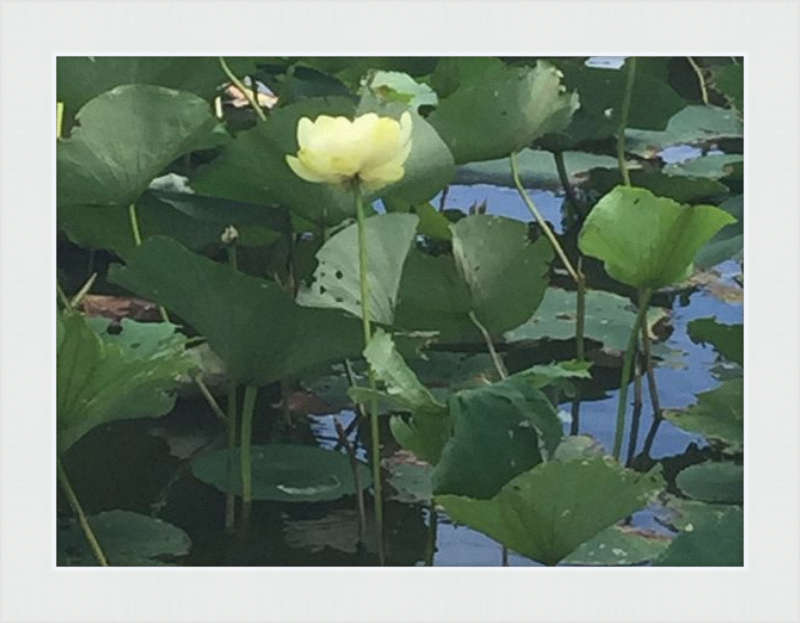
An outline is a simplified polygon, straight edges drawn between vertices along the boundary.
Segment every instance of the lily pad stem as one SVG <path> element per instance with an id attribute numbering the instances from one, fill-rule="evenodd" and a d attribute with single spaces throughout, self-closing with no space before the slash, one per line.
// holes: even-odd
<path id="1" fill-rule="evenodd" d="M 565 268 L 575 282 L 578 283 L 579 280 L 577 272 L 569 260 L 560 244 L 540 213 L 537 207 L 528 194 L 522 184 L 519 174 L 517 159 L 517 153 L 511 153 L 510 159 L 512 175 L 515 186 L 522 199 L 542 229 L 545 235 L 550 242 L 563 264 Z"/>
<path id="2" fill-rule="evenodd" d="M 228 387 L 227 406 L 227 463 L 226 467 L 227 471 L 226 503 L 225 512 L 225 530 L 231 530 L 234 528 L 235 520 L 236 496 L 234 490 L 234 474 L 237 436 L 237 387 L 235 381 L 231 380 Z"/>
<path id="3" fill-rule="evenodd" d="M 142 240 L 137 212 L 135 203 L 130 203 L 128 210 L 130 223 L 135 245 L 138 247 L 142 245 Z M 158 308 L 163 321 L 166 322 L 171 322 L 165 307 L 159 304 Z"/>
<path id="4" fill-rule="evenodd" d="M 432 499 L 429 506 L 428 532 L 427 533 L 425 559 L 425 566 L 434 566 L 434 558 L 436 550 L 436 544 L 438 528 L 438 516 L 435 503 Z"/>
<path id="5" fill-rule="evenodd" d="M 219 63 L 225 74 L 243 95 L 256 113 L 261 121 L 266 121 L 266 116 L 264 112 L 258 104 L 254 94 L 257 92 L 257 87 L 254 82 L 252 85 L 252 91 L 246 87 L 243 83 L 232 71 L 223 57 L 219 57 Z"/>
<path id="6" fill-rule="evenodd" d="M 623 182 L 627 186 L 631 186 L 630 176 L 625 158 L 625 131 L 627 126 L 631 102 L 636 69 L 636 57 L 631 57 L 627 60 L 628 70 L 626 84 L 622 104 L 620 119 L 620 124 L 617 133 L 617 155 L 618 163 Z"/>
<path id="7" fill-rule="evenodd" d="M 473 324 L 478 328 L 482 335 L 486 344 L 496 370 L 501 380 L 506 380 L 508 373 L 504 363 L 497 352 L 495 348 L 490 334 L 484 325 L 479 320 L 473 311 L 470 311 L 468 315 Z"/>
<path id="8" fill-rule="evenodd" d="M 372 460 L 375 502 L 375 514 L 379 561 L 381 565 L 385 565 L 385 552 L 383 538 L 383 504 L 381 470 L 381 451 L 376 384 L 374 372 L 368 365 L 368 379 L 371 396 L 368 407 L 372 447 Z M 352 187 L 355 196 L 357 216 L 357 224 L 359 251 L 359 276 L 362 307 L 362 319 L 365 347 L 369 344 L 372 335 L 370 320 L 370 300 L 367 268 L 368 264 L 366 232 L 365 225 L 366 219 L 360 185 L 356 179 Z"/>
<path id="9" fill-rule="evenodd" d="M 256 385 L 247 385 L 244 392 L 242 410 L 240 455 L 242 492 L 242 521 L 245 526 L 250 518 L 252 506 L 252 457 L 251 453 L 252 439 L 252 425 L 255 405 L 258 389 Z"/>
<path id="10" fill-rule="evenodd" d="M 697 76 L 699 84 L 699 88 L 701 93 L 701 98 L 705 106 L 709 106 L 709 99 L 708 92 L 702 70 L 695 60 L 690 56 L 687 57 L 687 59 L 690 65 Z"/>
<path id="11" fill-rule="evenodd" d="M 57 471 L 58 479 L 64 491 L 73 510 L 77 516 L 79 524 L 92 551 L 100 566 L 109 566 L 107 559 L 99 544 L 93 531 L 74 491 L 61 462 L 59 458 L 57 461 Z"/>
<path id="12" fill-rule="evenodd" d="M 624 431 L 628 389 L 631 377 L 631 372 L 634 352 L 636 351 L 640 329 L 645 320 L 649 302 L 652 293 L 651 289 L 647 288 L 640 291 L 638 311 L 624 357 L 620 389 L 618 405 L 614 445 L 612 453 L 615 459 L 619 460 L 621 451 Z"/>

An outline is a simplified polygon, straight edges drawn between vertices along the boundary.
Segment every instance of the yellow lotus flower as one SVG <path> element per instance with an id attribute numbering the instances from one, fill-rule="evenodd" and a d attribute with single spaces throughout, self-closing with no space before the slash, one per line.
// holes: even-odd
<path id="1" fill-rule="evenodd" d="M 356 117 L 354 121 L 344 117 L 319 116 L 313 123 L 309 118 L 301 118 L 297 128 L 298 152 L 296 156 L 286 156 L 287 163 L 298 176 L 309 182 L 348 186 L 354 181 L 358 181 L 364 189 L 371 191 L 377 190 L 401 179 L 404 175 L 404 164 L 410 154 L 412 121 L 410 113 L 404 112 L 399 121 L 371 113 Z"/>

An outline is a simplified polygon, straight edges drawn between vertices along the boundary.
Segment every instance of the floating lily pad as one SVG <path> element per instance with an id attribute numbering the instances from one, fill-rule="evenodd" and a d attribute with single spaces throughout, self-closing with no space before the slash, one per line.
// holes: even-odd
<path id="1" fill-rule="evenodd" d="M 718 107 L 699 105 L 691 105 L 672 116 L 664 132 L 658 131 L 631 129 L 626 129 L 626 152 L 649 158 L 656 157 L 664 148 L 684 144 L 708 144 L 722 139 L 743 137 L 743 126 L 734 111 Z"/>
<path id="2" fill-rule="evenodd" d="M 742 378 L 725 380 L 718 388 L 698 394 L 698 403 L 683 411 L 666 411 L 664 416 L 675 425 L 688 431 L 700 433 L 711 439 L 718 440 L 730 446 L 734 450 L 741 449 L 743 443 L 744 431 L 743 423 L 744 413 L 744 382 Z"/>
<path id="3" fill-rule="evenodd" d="M 359 553 L 359 517 L 357 511 L 350 509 L 336 509 L 320 518 L 286 520 L 284 524 L 284 535 L 287 543 L 290 547 L 307 549 L 313 552 L 320 552 L 328 548 L 351 554 Z M 375 552 L 377 543 L 374 532 L 374 520 L 368 517 L 365 527 L 365 543 L 367 551 Z"/>
<path id="4" fill-rule="evenodd" d="M 654 473 L 642 474 L 628 470 L 606 457 L 573 461 L 544 463 L 512 480 L 491 500 L 479 500 L 450 495 L 437 496 L 436 501 L 442 505 L 453 520 L 487 534 L 512 550 L 548 565 L 554 565 L 564 559 L 580 545 L 623 518 L 647 504 L 649 500 L 663 485 L 661 477 Z"/>
<path id="5" fill-rule="evenodd" d="M 525 188 L 537 188 L 553 190 L 561 190 L 562 186 L 553 154 L 547 151 L 524 149 L 519 152 L 517 160 L 521 182 Z M 509 158 L 464 164 L 456 169 L 455 183 L 464 185 L 483 184 L 514 187 Z M 571 185 L 580 185 L 587 182 L 589 171 L 597 169 L 618 169 L 619 163 L 615 157 L 576 151 L 564 151 L 565 168 Z M 642 166 L 632 161 L 627 164 L 631 170 Z"/>
<path id="6" fill-rule="evenodd" d="M 663 172 L 668 175 L 675 176 L 679 175 L 695 177 L 701 177 L 713 179 L 720 179 L 725 178 L 735 173 L 737 166 L 743 164 L 743 156 L 736 154 L 710 154 L 694 159 L 678 163 L 673 163 L 664 167 Z"/>
<path id="7" fill-rule="evenodd" d="M 545 61 L 538 61 L 534 68 L 505 68 L 483 74 L 462 76 L 457 89 L 439 103 L 438 109 L 427 118 L 449 147 L 458 164 L 504 157 L 527 146 L 538 137 L 565 128 L 579 105 L 577 96 L 562 87 L 558 70 Z"/>
<path id="8" fill-rule="evenodd" d="M 582 544 L 571 554 L 563 560 L 563 564 L 580 565 L 619 566 L 639 565 L 657 559 L 670 545 L 672 538 L 667 536 L 641 530 L 632 527 L 615 525 L 603 531 L 596 536 Z"/>
<path id="9" fill-rule="evenodd" d="M 102 334 L 109 321 L 104 319 L 89 321 L 78 313 L 60 313 L 57 320 L 57 424 L 58 450 L 60 455 L 92 428 L 113 420 L 162 416 L 174 407 L 175 397 L 169 393 L 176 389 L 179 376 L 192 368 L 194 364 L 184 353 L 185 337 L 175 334 L 175 326 L 123 321 L 121 335 L 112 337 Z M 90 322 L 99 329 L 93 331 Z"/>
<path id="10" fill-rule="evenodd" d="M 227 134 L 218 119 L 214 117 L 208 102 L 193 94 L 151 85 L 124 85 L 98 96 L 85 105 L 76 116 L 80 126 L 74 128 L 69 138 L 58 139 L 57 149 L 57 205 L 128 206 L 138 200 L 154 178 L 162 174 L 165 168 L 181 155 L 220 144 L 227 139 Z"/>
<path id="11" fill-rule="evenodd" d="M 683 206 L 673 200 L 657 197 L 645 189 L 629 187 L 616 187 L 596 204 L 585 221 L 579 237 L 579 247 L 583 253 L 601 259 L 609 275 L 621 282 L 635 287 L 655 289 L 684 280 L 691 275 L 693 259 L 700 248 L 722 227 L 735 221 L 732 216 L 713 206 Z"/>
<path id="12" fill-rule="evenodd" d="M 730 189 L 720 181 L 707 177 L 696 177 L 685 175 L 668 175 L 665 170 L 633 170 L 629 172 L 632 186 L 646 189 L 659 197 L 669 198 L 682 204 L 695 204 L 708 201 L 727 196 Z M 587 187 L 602 195 L 623 184 L 623 179 L 618 169 L 598 169 L 590 172 Z"/>
<path id="13" fill-rule="evenodd" d="M 515 375 L 501 382 L 473 389 L 464 390 L 450 397 L 448 407 L 453 420 L 454 431 L 444 448 L 433 477 L 433 484 L 436 494 L 452 494 L 481 499 L 491 498 L 510 480 L 538 464 L 553 453 L 562 436 L 562 426 L 555 409 L 548 398 L 523 377 Z"/>
<path id="14" fill-rule="evenodd" d="M 414 241 L 418 220 L 417 216 L 405 214 L 386 214 L 367 219 L 365 223 L 366 236 L 367 278 L 369 286 L 369 310 L 372 321 L 388 325 L 393 323 L 403 265 Z M 357 317 L 362 317 L 360 281 L 360 251 L 357 225 L 353 224 L 340 231 L 326 242 L 316 254 L 319 263 L 310 286 L 298 292 L 297 303 L 306 307 L 342 309 Z"/>
<path id="15" fill-rule="evenodd" d="M 728 462 L 707 462 L 690 466 L 680 471 L 676 477 L 676 485 L 685 495 L 700 501 L 712 503 L 742 504 L 744 499 L 744 466 Z"/>
<path id="16" fill-rule="evenodd" d="M 588 435 L 572 435 L 564 437 L 556 449 L 553 456 L 553 460 L 565 462 L 566 461 L 600 457 L 604 456 L 606 452 L 604 446 L 596 439 Z"/>
<path id="17" fill-rule="evenodd" d="M 187 555 L 191 546 L 191 540 L 185 532 L 177 527 L 161 520 L 124 510 L 112 510 L 88 517 L 88 521 L 97 539 L 111 566 L 161 566 L 169 564 L 168 560 Z M 59 529 L 57 535 L 57 566 L 99 566 L 97 561 L 89 548 L 82 530 L 75 524 L 66 529 Z"/>
<path id="18" fill-rule="evenodd" d="M 400 451 L 392 457 L 383 462 L 389 473 L 388 483 L 395 491 L 390 498 L 405 503 L 420 503 L 429 502 L 433 496 L 432 477 L 433 467 L 429 464 L 418 459 L 411 453 Z"/>
<path id="19" fill-rule="evenodd" d="M 629 299 L 609 292 L 598 290 L 588 290 L 586 294 L 585 317 L 585 337 L 601 343 L 607 349 L 619 351 L 625 350 L 635 320 L 636 312 Z M 543 339 L 568 340 L 575 338 L 576 306 L 576 293 L 558 288 L 548 288 L 537 311 L 528 321 L 514 329 L 505 333 L 504 338 L 507 343 L 534 341 Z M 667 311 L 658 307 L 652 307 L 648 312 L 648 325 L 652 326 L 657 321 L 667 316 Z"/>
<path id="20" fill-rule="evenodd" d="M 686 527 L 682 533 L 678 535 L 660 559 L 655 562 L 655 566 L 699 566 L 708 567 L 731 566 L 744 566 L 744 521 L 742 509 L 731 507 L 716 516 L 709 516 L 693 525 Z"/>
<path id="21" fill-rule="evenodd" d="M 345 454 L 312 446 L 281 444 L 252 445 L 252 499 L 285 502 L 308 502 L 331 501 L 356 492 L 351 466 L 348 458 Z M 228 451 L 224 449 L 200 457 L 192 462 L 192 471 L 197 478 L 223 492 L 227 492 L 228 472 Z M 361 488 L 368 488 L 372 482 L 369 467 L 359 463 L 358 469 Z M 241 476 L 238 470 L 233 470 L 233 492 L 241 496 Z M 239 454 L 237 449 L 235 461 L 238 465 Z"/>
<path id="22" fill-rule="evenodd" d="M 721 356 L 742 366 L 744 365 L 744 328 L 742 324 L 730 325 L 719 323 L 713 318 L 699 318 L 688 323 L 687 330 L 690 339 L 697 344 L 703 344 L 710 343 Z"/>
<path id="23" fill-rule="evenodd" d="M 129 256 L 127 266 L 112 266 L 109 279 L 149 300 L 154 300 L 187 321 L 208 340 L 209 345 L 225 361 L 230 377 L 240 383 L 261 385 L 299 374 L 316 365 L 359 354 L 363 344 L 361 323 L 334 310 L 310 309 L 297 305 L 291 296 L 276 283 L 249 276 L 195 254 L 170 239 L 153 236 Z"/>

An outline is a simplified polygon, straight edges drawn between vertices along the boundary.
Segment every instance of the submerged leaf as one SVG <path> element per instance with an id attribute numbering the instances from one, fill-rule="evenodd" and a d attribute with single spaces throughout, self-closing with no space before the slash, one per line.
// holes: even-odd
<path id="1" fill-rule="evenodd" d="M 656 473 L 642 474 L 626 469 L 606 457 L 562 462 L 555 461 L 542 464 L 512 480 L 491 500 L 478 500 L 451 495 L 436 496 L 436 501 L 442 505 L 453 520 L 487 534 L 512 550 L 548 565 L 554 565 L 565 558 L 581 544 L 643 506 L 662 486 L 662 479 Z"/>
<path id="2" fill-rule="evenodd" d="M 312 446 L 282 444 L 252 445 L 252 496 L 254 500 L 267 500 L 285 502 L 314 502 L 334 500 L 355 493 L 356 489 L 350 461 L 345 454 Z M 192 462 L 192 471 L 197 478 L 223 492 L 227 491 L 228 475 L 228 450 L 220 450 L 213 453 L 202 456 Z M 357 467 L 361 488 L 367 488 L 372 482 L 368 466 L 359 463 Z M 233 491 L 241 496 L 241 475 L 237 469 L 233 475 Z M 235 463 L 240 462 L 237 449 Z"/>
<path id="3" fill-rule="evenodd" d="M 713 206 L 682 206 L 673 200 L 657 197 L 643 188 L 617 187 L 598 202 L 587 217 L 580 234 L 579 245 L 582 252 L 603 261 L 609 275 L 621 282 L 639 288 L 657 289 L 684 280 L 690 276 L 694 257 L 700 248 L 722 227 L 735 221 L 732 216 Z"/>

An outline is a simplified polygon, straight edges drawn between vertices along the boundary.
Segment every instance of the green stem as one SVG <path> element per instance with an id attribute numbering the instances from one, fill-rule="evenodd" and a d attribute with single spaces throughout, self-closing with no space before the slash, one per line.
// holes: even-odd
<path id="1" fill-rule="evenodd" d="M 256 385 L 247 385 L 244 393 L 242 411 L 240 452 L 241 466 L 242 500 L 242 522 L 246 526 L 250 517 L 252 505 L 252 459 L 251 455 L 252 437 L 252 425 L 255 405 L 258 389 Z"/>
<path id="2" fill-rule="evenodd" d="M 141 237 L 136 207 L 135 203 L 131 203 L 128 208 L 130 224 L 135 244 L 138 248 L 142 243 L 142 239 Z"/>
<path id="3" fill-rule="evenodd" d="M 624 431 L 628 385 L 630 381 L 633 356 L 638 340 L 640 328 L 646 317 L 647 309 L 652 292 L 649 288 L 640 291 L 638 311 L 624 357 L 618 405 L 614 445 L 612 455 L 618 460 L 620 455 Z"/>
<path id="4" fill-rule="evenodd" d="M 86 539 L 95 557 L 101 566 L 109 566 L 107 559 L 100 546 L 67 476 L 60 459 L 57 462 L 57 473 L 59 482 L 66 495 L 71 506 L 77 517 Z"/>
<path id="5" fill-rule="evenodd" d="M 252 84 L 252 91 L 246 87 L 240 79 L 234 74 L 223 57 L 219 57 L 220 64 L 225 74 L 243 95 L 256 113 L 261 121 L 266 121 L 266 116 L 265 114 L 258 104 L 255 95 L 257 87 L 255 83 Z"/>
<path id="6" fill-rule="evenodd" d="M 228 388 L 227 407 L 227 481 L 226 495 L 225 530 L 232 530 L 235 524 L 235 514 L 236 496 L 234 492 L 235 482 L 234 473 L 237 442 L 237 389 L 235 381 L 230 380 Z"/>
<path id="7" fill-rule="evenodd" d="M 560 244 L 523 186 L 519 175 L 517 159 L 517 153 L 512 153 L 510 159 L 512 175 L 516 189 L 548 239 L 568 272 L 575 282 L 579 282 L 577 272 L 569 260 Z"/>
<path id="8" fill-rule="evenodd" d="M 89 292 L 93 286 L 98 276 L 98 272 L 93 272 L 90 276 L 85 283 L 71 300 L 69 306 L 74 309 L 78 307 L 83 299 Z"/>
<path id="9" fill-rule="evenodd" d="M 57 102 L 57 138 L 61 138 L 62 136 L 63 121 L 64 113 L 64 102 Z"/>
<path id="10" fill-rule="evenodd" d="M 651 352 L 651 341 L 648 326 L 644 325 L 641 328 L 642 335 L 643 355 L 645 362 L 645 367 L 652 407 L 654 412 L 654 417 L 661 417 L 661 412 L 660 401 L 654 373 Z"/>
<path id="11" fill-rule="evenodd" d="M 569 179 L 565 163 L 563 151 L 555 151 L 553 154 L 560 182 L 564 191 L 567 203 L 568 209 L 571 209 L 573 215 L 576 220 L 580 217 L 579 203 Z"/>
<path id="12" fill-rule="evenodd" d="M 501 380 L 506 380 L 508 373 L 504 363 L 497 352 L 495 348 L 490 334 L 484 325 L 479 320 L 473 311 L 470 311 L 468 315 L 473 324 L 478 328 L 482 335 L 486 344 L 496 370 Z"/>
<path id="13" fill-rule="evenodd" d="M 334 418 L 334 423 L 340 445 L 344 448 L 349 460 L 356 495 L 357 509 L 359 521 L 358 524 L 358 537 L 359 543 L 364 544 L 366 541 L 366 514 L 364 498 L 358 466 L 358 462 L 355 449 L 348 438 L 345 430 L 338 418 Z"/>
<path id="14" fill-rule="evenodd" d="M 631 186 L 631 182 L 625 158 L 625 132 L 627 125 L 631 102 L 636 69 L 636 57 L 630 57 L 628 60 L 628 71 L 620 118 L 620 123 L 617 134 L 617 155 L 618 163 L 623 182 L 627 186 Z"/>
<path id="15" fill-rule="evenodd" d="M 385 565 L 385 551 L 383 537 L 383 505 L 381 471 L 381 451 L 376 384 L 374 372 L 368 365 L 368 379 L 372 397 L 369 403 L 369 413 L 372 448 L 372 460 L 374 487 L 375 492 L 376 526 L 379 560 L 381 565 Z M 358 241 L 359 245 L 360 290 L 362 305 L 362 322 L 365 346 L 369 344 L 371 337 L 371 320 L 368 275 L 368 264 L 364 206 L 359 183 L 355 181 L 353 185 L 353 191 L 355 195 L 357 216 Z"/>
<path id="16" fill-rule="evenodd" d="M 196 374 L 193 374 L 191 378 L 195 383 L 208 404 L 220 421 L 227 425 L 228 418 L 221 408 L 204 381 L 200 373 Z"/>
<path id="17" fill-rule="evenodd" d="M 701 96 L 704 105 L 709 105 L 709 100 L 707 87 L 705 81 L 702 70 L 693 58 L 689 56 L 690 57 L 686 57 L 689 63 L 696 75 L 698 79 Z"/>
<path id="18" fill-rule="evenodd" d="M 69 299 L 59 284 L 57 282 L 57 292 L 58 298 L 63 307 L 65 311 L 71 311 L 71 305 Z"/>

